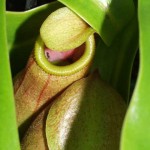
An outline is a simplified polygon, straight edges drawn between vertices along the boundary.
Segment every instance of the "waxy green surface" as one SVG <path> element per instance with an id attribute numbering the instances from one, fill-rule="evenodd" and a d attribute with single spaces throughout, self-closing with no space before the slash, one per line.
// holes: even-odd
<path id="1" fill-rule="evenodd" d="M 119 34 L 110 47 L 106 46 L 104 42 L 100 39 L 98 42 L 94 61 L 93 68 L 98 68 L 103 79 L 110 83 L 121 95 L 128 104 L 129 99 L 130 89 L 131 75 L 132 71 L 132 67 L 136 53 L 137 53 L 138 45 L 138 28 L 136 15 L 134 18 L 126 28 Z"/>
<path id="2" fill-rule="evenodd" d="M 137 82 L 136 86 L 127 114 L 124 124 L 123 132 L 122 133 L 121 150 L 149 150 L 150 148 L 150 118 L 149 120 L 150 112 L 150 98 L 149 94 L 150 90 L 150 44 L 149 40 L 150 38 L 150 9 L 150 1 L 147 1 L 139 0 L 138 5 L 139 3 L 138 14 L 139 25 L 140 37 L 140 68 Z"/>
<path id="3" fill-rule="evenodd" d="M 14 105 L 14 101 L 12 84 L 10 68 L 9 60 L 9 56 L 7 44 L 6 27 L 5 9 L 5 1 L 1 1 L 0 8 L 0 27 L 1 25 L 0 34 L 0 57 L 1 55 L 0 62 L 0 150 L 19 150 L 20 148 L 19 144 L 19 140 L 18 136 L 17 129 Z"/>
<path id="4" fill-rule="evenodd" d="M 79 0 L 74 1 L 66 0 L 58 0 L 61 2 L 65 5 L 67 6 L 71 9 L 76 13 L 92 27 L 96 30 L 96 31 L 101 37 L 106 44 L 110 46 L 113 41 L 118 33 L 122 30 L 125 25 L 133 18 L 135 12 L 134 9 L 134 5 L 132 0 L 122 0 L 124 1 L 118 0 L 85 0 L 87 1 Z"/>

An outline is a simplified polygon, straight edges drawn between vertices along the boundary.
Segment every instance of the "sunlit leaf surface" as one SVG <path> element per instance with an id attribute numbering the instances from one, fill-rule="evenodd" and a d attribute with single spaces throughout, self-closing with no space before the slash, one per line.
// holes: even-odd
<path id="1" fill-rule="evenodd" d="M 149 150 L 150 148 L 150 128 L 149 126 L 150 122 L 149 118 L 150 114 L 150 98 L 149 94 L 150 90 L 150 57 L 149 59 L 150 53 L 150 41 L 149 43 L 150 35 L 150 1 L 147 1 L 139 0 L 139 9 L 138 11 L 139 15 L 138 17 L 139 21 L 140 41 L 140 69 L 138 79 L 134 93 L 131 101 L 127 115 L 125 120 L 124 127 L 122 135 L 121 150 Z"/>
<path id="2" fill-rule="evenodd" d="M 79 0 L 74 1 L 64 0 L 58 0 L 70 8 L 74 11 L 90 25 L 91 25 L 102 38 L 104 42 L 108 45 L 110 45 L 116 36 L 131 19 L 133 18 L 134 14 L 134 8 L 133 1 L 131 0 L 122 0 L 124 1 L 118 0 L 85 0 L 87 1 Z"/>

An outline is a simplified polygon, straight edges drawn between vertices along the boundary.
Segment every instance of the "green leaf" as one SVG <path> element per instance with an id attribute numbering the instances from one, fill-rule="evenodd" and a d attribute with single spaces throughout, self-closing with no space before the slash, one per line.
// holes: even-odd
<path id="1" fill-rule="evenodd" d="M 149 59 L 150 53 L 150 41 L 149 43 L 150 35 L 150 1 L 147 1 L 139 0 L 139 8 L 138 10 L 139 18 L 140 42 L 140 67 L 137 84 L 130 104 L 124 124 L 122 135 L 121 150 L 149 150 L 150 148 L 150 122 L 149 118 L 150 114 L 150 98 L 149 94 L 150 90 L 150 57 Z"/>
<path id="2" fill-rule="evenodd" d="M 119 34 L 110 47 L 107 47 L 101 39 L 99 42 L 96 51 L 94 63 L 93 68 L 98 68 L 103 79 L 110 83 L 122 96 L 127 103 L 129 100 L 130 86 L 130 82 L 132 69 L 133 63 L 138 47 L 138 29 L 136 15 L 134 18 L 124 30 Z"/>
<path id="3" fill-rule="evenodd" d="M 1 54 L 0 63 L 0 150 L 18 150 L 20 149 L 19 144 L 19 140 L 17 130 L 16 119 L 14 102 L 13 93 L 12 83 L 10 69 L 9 62 L 9 58 L 7 46 L 6 36 L 6 32 L 5 13 L 5 0 L 1 1 L 0 10 L 0 28 L 1 26 L 0 35 L 0 50 Z"/>
<path id="4" fill-rule="evenodd" d="M 69 7 L 71 9 L 87 22 L 90 26 L 91 25 L 102 38 L 107 45 L 111 45 L 112 42 L 116 36 L 124 27 L 133 17 L 135 12 L 134 9 L 134 5 L 132 0 L 85 0 L 87 1 L 79 0 L 70 1 L 68 0 L 58 0 L 61 2 L 65 5 Z"/>

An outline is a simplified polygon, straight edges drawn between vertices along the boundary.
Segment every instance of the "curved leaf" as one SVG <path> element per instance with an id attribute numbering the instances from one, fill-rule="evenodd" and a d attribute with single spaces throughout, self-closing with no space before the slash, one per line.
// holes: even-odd
<path id="1" fill-rule="evenodd" d="M 6 36 L 6 32 L 5 13 L 5 0 L 3 0 L 2 2 L 1 0 L 0 11 L 0 24 L 1 28 L 0 33 L 0 50 L 1 54 L 0 65 L 0 123 L 0 150 L 18 150 L 20 149 L 19 144 L 19 140 L 17 130 L 15 110 L 14 102 L 12 85 L 10 69 L 9 63 L 9 59 L 7 45 Z"/>
<path id="2" fill-rule="evenodd" d="M 67 0 L 58 0 L 61 2 L 65 5 L 69 7 L 71 9 L 87 22 L 90 26 L 91 25 L 102 38 L 107 45 L 111 45 L 112 42 L 116 36 L 131 19 L 133 18 L 134 14 L 134 5 L 132 0 L 87 0 L 86 1 L 80 0 L 71 1 Z"/>
<path id="3" fill-rule="evenodd" d="M 124 150 L 149 150 L 150 148 L 150 142 L 149 144 L 150 138 L 150 129 L 149 125 L 150 123 L 149 119 L 150 113 L 150 100 L 149 96 L 150 88 L 150 66 L 149 68 L 150 60 L 149 58 L 150 54 L 150 44 L 149 40 L 150 34 L 150 25 L 149 27 L 150 21 L 150 8 L 149 10 L 150 5 L 150 1 L 147 1 L 139 0 L 139 19 L 140 39 L 140 69 L 138 79 L 134 93 L 129 108 L 124 124 L 124 126 L 122 136 L 121 149 Z"/>
<path id="4" fill-rule="evenodd" d="M 129 99 L 130 87 L 130 83 L 132 68 L 134 60 L 138 47 L 138 29 L 136 15 L 133 20 L 130 23 L 116 38 L 110 47 L 107 47 L 101 39 L 99 42 L 96 50 L 96 54 L 93 67 L 98 68 L 103 79 L 110 83 L 122 96 L 127 103 Z"/>

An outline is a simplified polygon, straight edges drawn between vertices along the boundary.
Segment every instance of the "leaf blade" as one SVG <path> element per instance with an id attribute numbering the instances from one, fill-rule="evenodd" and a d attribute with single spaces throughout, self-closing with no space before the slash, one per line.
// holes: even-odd
<path id="1" fill-rule="evenodd" d="M 150 50 L 150 44 L 149 40 L 150 34 L 150 26 L 149 28 L 150 20 L 150 14 L 149 16 L 150 11 L 149 9 L 150 5 L 150 1 L 145 1 L 139 0 L 139 6 L 138 11 L 139 15 L 138 17 L 139 21 L 140 39 L 140 68 L 137 82 L 136 86 L 127 114 L 124 124 L 124 126 L 122 134 L 121 146 L 121 150 L 131 150 L 129 149 L 136 150 L 145 150 L 150 149 L 150 143 L 149 145 L 150 137 L 150 130 L 149 126 L 150 122 L 148 118 L 149 118 L 150 112 L 149 106 L 150 106 L 149 96 L 150 86 L 149 82 L 150 83 L 149 79 L 150 75 L 150 68 L 149 70 L 150 58 L 149 60 L 150 53 L 149 48 Z"/>
<path id="2" fill-rule="evenodd" d="M 16 119 L 14 102 L 13 93 L 12 83 L 10 70 L 8 53 L 7 46 L 6 37 L 6 33 L 5 14 L 5 1 L 3 0 L 0 6 L 0 19 L 1 17 L 0 24 L 1 28 L 0 33 L 0 42 L 1 48 L 0 46 L 1 51 L 0 68 L 1 75 L 0 76 L 0 117 L 1 122 L 0 125 L 0 149 L 3 150 L 10 150 L 10 145 L 12 150 L 20 150 L 18 134 L 17 130 Z"/>
<path id="3" fill-rule="evenodd" d="M 112 41 L 114 40 L 116 36 L 123 28 L 133 17 L 135 12 L 133 2 L 130 0 L 123 1 L 115 0 L 104 0 L 106 1 L 100 0 L 95 0 L 97 1 L 91 0 L 87 0 L 86 2 L 82 0 L 71 1 L 65 0 L 58 0 L 61 2 L 65 5 L 69 7 L 71 9 L 76 13 L 92 27 L 96 30 L 96 31 L 101 37 L 107 45 L 111 45 Z M 127 11 L 128 9 L 128 13 Z"/>

